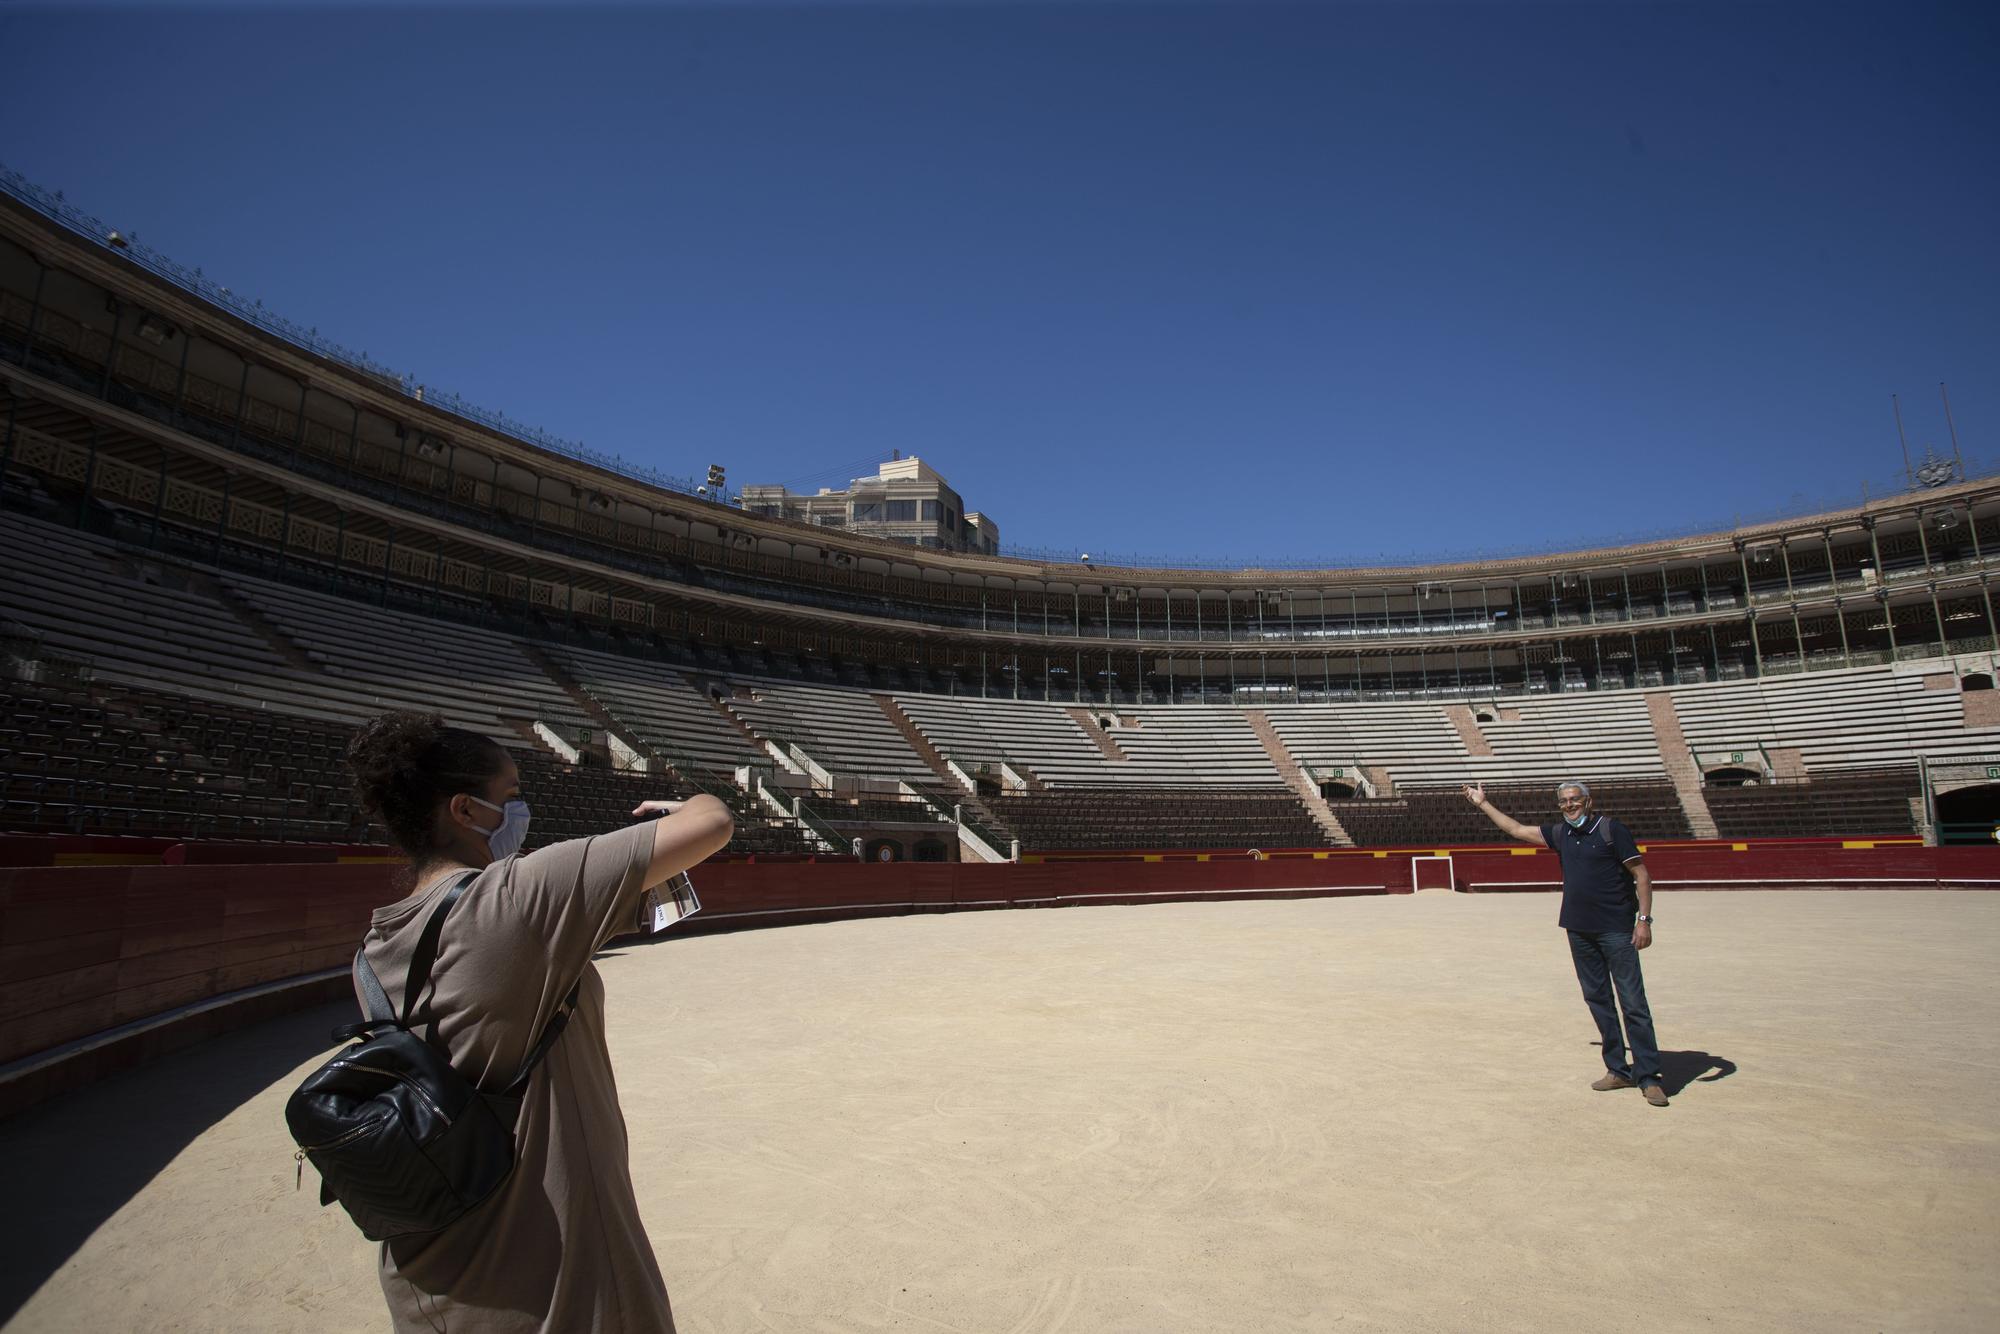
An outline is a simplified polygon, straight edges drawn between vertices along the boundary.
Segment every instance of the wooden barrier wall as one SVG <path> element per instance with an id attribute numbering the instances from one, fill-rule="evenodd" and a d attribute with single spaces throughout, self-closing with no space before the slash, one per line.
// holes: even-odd
<path id="1" fill-rule="evenodd" d="M 67 1043 L 93 1049 L 93 1074 L 284 1008 L 348 993 L 344 977 L 313 977 L 346 967 L 373 908 L 396 899 L 397 866 L 372 860 L 257 866 L 219 864 L 192 845 L 177 855 L 150 849 L 141 865 L 24 865 L 0 866 L 0 1067 L 0 1113 L 34 1098 L 6 1087 Z M 705 911 L 688 929 L 725 930 L 901 913 L 1267 897 L 1370 895 L 1411 892 L 1411 859 L 1427 849 L 1262 860 L 1049 862 L 1038 864 L 713 863 L 695 872 Z M 1648 864 L 1662 890 L 1831 886 L 1895 888 L 2000 887 L 2000 848 L 1818 845 L 1686 844 L 1648 849 Z M 1452 850 L 1453 887 L 1463 892 L 1553 890 L 1560 876 L 1553 855 L 1541 849 Z M 107 1032 L 254 987 L 307 979 L 229 1015 L 213 1014 L 175 1040 L 148 1036 L 120 1058 L 103 1052 Z M 44 1097 L 75 1078 L 41 1084 Z"/>
<path id="2" fill-rule="evenodd" d="M 1646 847 L 1644 858 L 1656 889 L 1669 892 L 1678 889 L 1709 890 L 1802 887 L 1917 889 L 2000 887 L 2000 848 L 1971 846 L 1927 847 L 1913 842 L 1859 847 L 1830 840 L 1780 844 L 1737 843 L 1687 844 Z M 1463 892 L 1549 891 L 1560 887 L 1561 871 L 1554 853 L 1540 849 L 1485 848 L 1452 851 L 1453 887 Z"/>

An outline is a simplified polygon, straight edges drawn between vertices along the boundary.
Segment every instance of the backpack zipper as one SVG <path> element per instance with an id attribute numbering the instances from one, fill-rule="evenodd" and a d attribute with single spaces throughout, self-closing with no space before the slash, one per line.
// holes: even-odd
<path id="1" fill-rule="evenodd" d="M 295 1152 L 295 1191 L 301 1188 L 303 1163 L 309 1152 L 334 1148 L 373 1130 L 390 1117 L 386 1113 L 337 1136 L 334 1140 L 300 1147 Z"/>
<path id="2" fill-rule="evenodd" d="M 448 1128 L 452 1123 L 452 1119 L 429 1095 L 422 1086 L 409 1076 L 398 1072 L 352 1061 L 341 1061 L 337 1063 L 347 1068 L 376 1074 L 394 1079 L 410 1087 L 443 1122 Z"/>

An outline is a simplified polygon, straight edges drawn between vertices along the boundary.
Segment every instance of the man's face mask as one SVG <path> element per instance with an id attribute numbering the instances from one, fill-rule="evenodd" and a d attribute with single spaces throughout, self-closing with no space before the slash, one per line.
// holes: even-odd
<path id="1" fill-rule="evenodd" d="M 501 814 L 499 826 L 491 830 L 475 828 L 486 837 L 490 854 L 496 861 L 518 852 L 525 842 L 530 822 L 530 810 L 525 800 L 517 797 L 508 800 L 504 806 L 494 804 L 467 793 L 469 800 Z"/>

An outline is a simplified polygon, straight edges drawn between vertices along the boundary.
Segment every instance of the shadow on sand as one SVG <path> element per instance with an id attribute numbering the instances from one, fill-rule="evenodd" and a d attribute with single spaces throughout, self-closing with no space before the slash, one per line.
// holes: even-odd
<path id="1" fill-rule="evenodd" d="M 10 1226 L 7 1246 L 0 1248 L 0 1324 L 5 1324 L 81 1245 L 182 1151 L 238 1107 L 317 1054 L 332 1052 L 329 1029 L 354 1017 L 352 1001 L 316 1006 L 221 1036 L 67 1094 L 0 1123 L 0 1162 L 5 1162 Z"/>
<path id="2" fill-rule="evenodd" d="M 1733 1061 L 1702 1051 L 1671 1051 L 1661 1050 L 1660 1054 L 1662 1086 L 1670 1098 L 1678 1095 L 1692 1082 L 1714 1082 L 1735 1074 L 1738 1068 Z"/>

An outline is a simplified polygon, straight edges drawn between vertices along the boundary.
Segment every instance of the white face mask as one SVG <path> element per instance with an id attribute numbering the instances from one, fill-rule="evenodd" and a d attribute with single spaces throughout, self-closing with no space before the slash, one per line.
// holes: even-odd
<path id="1" fill-rule="evenodd" d="M 502 859 L 519 851 L 525 842 L 530 822 L 530 809 L 523 798 L 511 798 L 502 807 L 467 793 L 468 799 L 501 814 L 501 823 L 493 830 L 476 829 L 486 837 L 490 854 L 496 860 Z"/>

